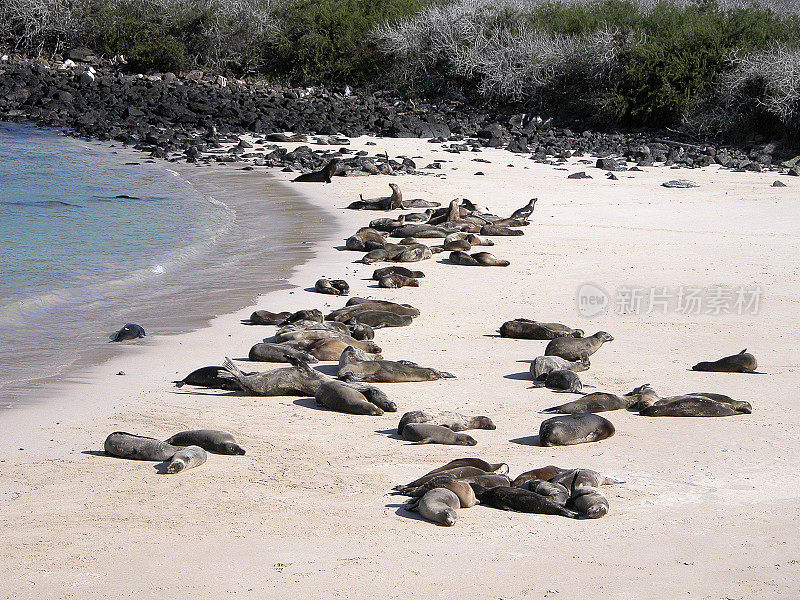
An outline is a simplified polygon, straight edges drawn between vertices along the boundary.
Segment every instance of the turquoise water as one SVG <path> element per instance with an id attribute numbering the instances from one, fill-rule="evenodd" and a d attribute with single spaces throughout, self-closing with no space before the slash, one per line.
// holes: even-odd
<path id="1" fill-rule="evenodd" d="M 285 285 L 292 266 L 310 257 L 310 250 L 300 242 L 313 209 L 281 187 L 265 181 L 265 175 L 212 167 L 198 168 L 196 177 L 185 165 L 178 174 L 165 163 L 148 163 L 147 156 L 122 147 L 77 139 L 27 124 L 0 123 L 0 363 L 0 407 L 41 396 L 41 382 L 69 380 L 83 366 L 114 354 L 107 336 L 128 322 L 140 323 L 150 335 L 181 333 L 203 325 L 215 315 L 250 305 L 258 293 Z M 281 251 L 264 260 L 267 246 Z"/>

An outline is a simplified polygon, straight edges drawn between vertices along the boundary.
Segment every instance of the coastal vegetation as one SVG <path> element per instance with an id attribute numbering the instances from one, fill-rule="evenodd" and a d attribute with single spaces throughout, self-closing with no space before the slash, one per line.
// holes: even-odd
<path id="1" fill-rule="evenodd" d="M 30 54 L 53 54 L 75 46 L 86 46 L 101 55 L 125 54 L 131 69 L 142 71 L 183 71 L 196 67 L 298 85 L 344 85 L 399 90 L 411 96 L 452 97 L 479 104 L 518 104 L 525 110 L 565 118 L 579 117 L 594 126 L 681 127 L 702 136 L 756 130 L 769 135 L 797 138 L 800 127 L 800 6 L 789 0 L 660 0 L 255 0 L 8 0 L 0 5 L 0 40 L 6 47 Z"/>

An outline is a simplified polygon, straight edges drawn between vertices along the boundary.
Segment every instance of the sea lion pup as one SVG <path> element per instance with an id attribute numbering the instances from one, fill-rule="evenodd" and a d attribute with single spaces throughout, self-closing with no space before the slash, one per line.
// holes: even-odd
<path id="1" fill-rule="evenodd" d="M 405 267 L 399 266 L 390 266 L 377 269 L 372 273 L 372 279 L 378 281 L 382 278 L 387 276 L 396 274 L 411 278 L 424 278 L 425 276 L 423 272 L 419 271 L 413 271 Z"/>
<path id="2" fill-rule="evenodd" d="M 613 424 L 605 418 L 595 414 L 580 414 L 553 417 L 542 422 L 539 431 L 540 442 L 542 446 L 567 445 L 598 441 L 613 436 L 615 432 Z"/>
<path id="3" fill-rule="evenodd" d="M 402 198 L 402 194 L 397 184 L 391 183 L 389 185 L 392 191 L 391 196 L 368 199 L 364 199 L 362 195 L 359 196 L 360 200 L 353 202 L 347 206 L 348 209 L 363 210 L 393 210 L 401 208 Z"/>
<path id="4" fill-rule="evenodd" d="M 375 329 L 386 327 L 401 327 L 411 325 L 413 321 L 413 317 L 406 315 L 400 315 L 390 312 L 378 310 L 362 311 L 346 322 L 349 323 L 357 323 L 367 325 Z"/>
<path id="5" fill-rule="evenodd" d="M 188 385 L 226 390 L 241 390 L 241 388 L 236 380 L 231 373 L 221 366 L 207 366 L 195 370 L 180 381 L 174 381 L 175 386 L 179 388 L 184 385 Z"/>
<path id="6" fill-rule="evenodd" d="M 565 506 L 570 497 L 570 492 L 567 488 L 560 484 L 534 478 L 527 480 L 519 486 L 510 486 L 513 487 L 518 487 L 541 495 L 548 498 L 560 506 Z"/>
<path id="7" fill-rule="evenodd" d="M 293 348 L 289 345 L 261 342 L 252 346 L 248 354 L 249 361 L 266 362 L 289 363 L 289 356 L 312 364 L 318 362 L 317 358 L 307 352 Z"/>
<path id="8" fill-rule="evenodd" d="M 235 440 L 232 434 L 223 430 L 200 429 L 198 430 L 189 430 L 177 433 L 165 441 L 174 446 L 198 446 L 207 451 L 227 455 L 244 455 L 245 451 Z"/>
<path id="9" fill-rule="evenodd" d="M 458 496 L 461 508 L 469 508 L 475 506 L 478 502 L 475 496 L 474 491 L 469 483 L 455 479 L 448 475 L 442 475 L 433 478 L 425 484 L 406 494 L 418 498 L 423 496 L 432 489 L 442 488 L 450 490 Z"/>
<path id="10" fill-rule="evenodd" d="M 154 438 L 135 435 L 125 432 L 113 432 L 105 438 L 104 449 L 107 454 L 121 458 L 152 461 L 162 461 L 169 460 L 179 449 L 160 440 Z"/>
<path id="11" fill-rule="evenodd" d="M 521 487 L 527 480 L 536 479 L 549 481 L 560 474 L 568 471 L 568 469 L 559 468 L 553 465 L 549 465 L 547 466 L 527 471 L 515 478 L 511 484 L 512 487 Z"/>
<path id="12" fill-rule="evenodd" d="M 730 416 L 742 413 L 731 406 L 702 396 L 687 395 L 673 400 L 664 402 L 660 401 L 653 405 L 642 408 L 638 414 L 645 416 L 702 417 L 717 417 Z"/>
<path id="13" fill-rule="evenodd" d="M 299 175 L 291 181 L 296 182 L 320 182 L 331 183 L 331 178 L 336 172 L 340 163 L 340 159 L 336 158 L 332 158 L 321 170 Z"/>
<path id="14" fill-rule="evenodd" d="M 455 524 L 457 517 L 456 509 L 461 508 L 461 502 L 458 496 L 452 490 L 441 488 L 436 488 L 426 492 L 426 494 L 419 499 L 413 500 L 407 504 L 407 510 L 412 510 L 416 511 L 427 520 L 447 526 L 451 526 Z"/>
<path id="15" fill-rule="evenodd" d="M 109 336 L 110 341 L 114 342 L 118 342 L 141 338 L 146 336 L 145 330 L 139 324 L 128 323 L 123 328 Z"/>
<path id="16" fill-rule="evenodd" d="M 322 278 L 316 281 L 314 288 L 316 292 L 333 295 L 349 295 L 350 287 L 344 280 L 329 280 L 325 278 Z"/>
<path id="17" fill-rule="evenodd" d="M 589 487 L 596 488 L 603 485 L 610 485 L 626 483 L 601 474 L 595 471 L 588 469 L 571 469 L 569 470 L 564 470 L 550 479 L 551 483 L 558 483 L 571 490 L 581 487 Z"/>
<path id="18" fill-rule="evenodd" d="M 513 229 L 509 227 L 496 225 L 487 223 L 481 227 L 480 235 L 495 236 L 520 236 L 524 235 L 524 232 L 518 229 Z"/>
<path id="19" fill-rule="evenodd" d="M 169 464 L 166 469 L 166 472 L 172 474 L 196 467 L 206 462 L 207 458 L 207 454 L 205 450 L 199 446 L 195 445 L 191 445 L 180 449 L 173 455 Z"/>
<path id="20" fill-rule="evenodd" d="M 483 416 L 467 417 L 456 412 L 448 411 L 426 411 L 418 410 L 407 412 L 403 415 L 398 426 L 398 434 L 402 435 L 402 431 L 405 426 L 410 423 L 431 423 L 446 427 L 456 432 L 471 429 L 480 429 L 495 430 L 496 426 L 489 417 Z"/>
<path id="21" fill-rule="evenodd" d="M 611 335 L 602 331 L 600 331 L 590 336 L 583 338 L 576 338 L 569 336 L 559 337 L 554 339 L 549 342 L 545 350 L 545 356 L 557 356 L 572 361 L 577 361 L 584 357 L 588 357 L 595 353 L 605 342 L 613 341 L 615 339 Z"/>
<path id="22" fill-rule="evenodd" d="M 408 361 L 403 362 L 383 360 L 360 360 L 354 352 L 345 349 L 342 354 L 338 374 L 339 379 L 346 381 L 385 382 L 399 382 L 430 381 L 445 378 L 454 378 L 454 375 L 431 368 L 421 367 Z"/>
<path id="23" fill-rule="evenodd" d="M 723 372 L 742 373 L 757 373 L 757 362 L 754 356 L 743 349 L 740 353 L 722 358 L 712 362 L 700 362 L 693 366 L 691 370 L 698 371 Z"/>
<path id="24" fill-rule="evenodd" d="M 455 459 L 444 465 L 436 468 L 426 473 L 426 476 L 439 473 L 448 472 L 456 468 L 468 466 L 477 468 L 487 473 L 496 473 L 503 474 L 508 473 L 509 469 L 507 463 L 490 463 L 478 458 L 461 458 Z"/>
<path id="25" fill-rule="evenodd" d="M 589 518 L 599 518 L 604 516 L 608 513 L 609 507 L 608 501 L 604 494 L 598 489 L 590 486 L 580 486 L 571 491 L 568 503 L 569 508 L 576 510 L 582 517 Z"/>
<path id="26" fill-rule="evenodd" d="M 502 324 L 499 330 L 501 337 L 520 339 L 551 340 L 558 337 L 569 336 L 580 338 L 584 335 L 583 330 L 578 329 L 574 329 L 560 323 L 552 323 L 540 322 L 528 319 L 519 318 Z"/>
<path id="27" fill-rule="evenodd" d="M 582 372 L 588 370 L 590 366 L 589 358 L 583 357 L 577 361 L 568 361 L 557 356 L 539 356 L 531 363 L 530 370 L 531 375 L 534 381 L 544 381 L 550 372 L 561 369 L 566 369 L 577 372 Z"/>
<path id="28" fill-rule="evenodd" d="M 421 443 L 434 443 L 441 444 L 473 446 L 477 444 L 476 440 L 467 434 L 457 433 L 450 429 L 445 427 L 428 423 L 411 423 L 404 426 L 402 432 L 402 436 L 404 440 Z"/>
<path id="29" fill-rule="evenodd" d="M 520 512 L 558 515 L 573 518 L 577 518 L 579 514 L 558 504 L 550 498 L 528 490 L 507 486 L 502 486 L 485 489 L 479 489 L 475 484 L 476 497 L 481 504 L 504 510 L 510 510 Z"/>
<path id="30" fill-rule="evenodd" d="M 278 325 L 282 323 L 292 316 L 291 312 L 286 311 L 278 313 L 274 313 L 264 310 L 257 310 L 250 315 L 249 324 L 254 325 Z"/>
<path id="31" fill-rule="evenodd" d="M 535 207 L 535 203 L 539 200 L 536 198 L 532 198 L 526 205 L 520 208 L 515 210 L 510 216 L 511 219 L 527 219 L 533 212 Z"/>
<path id="32" fill-rule="evenodd" d="M 571 414 L 594 413 L 628 408 L 637 401 L 635 397 L 631 396 L 627 396 L 621 397 L 614 394 L 601 392 L 595 392 L 586 395 L 574 401 L 542 410 L 540 413 Z"/>
<path id="33" fill-rule="evenodd" d="M 384 247 L 386 243 L 385 237 L 378 231 L 369 227 L 362 227 L 353 235 L 346 240 L 345 246 L 348 250 L 361 251 L 370 251 Z"/>
<path id="34" fill-rule="evenodd" d="M 223 364 L 226 369 L 232 373 L 244 391 L 250 395 L 263 396 L 314 396 L 320 384 L 332 379 L 318 371 L 310 368 L 308 364 L 298 359 L 290 359 L 291 367 L 250 375 L 245 375 L 227 356 Z"/>
<path id="35" fill-rule="evenodd" d="M 378 280 L 379 286 L 383 288 L 398 288 L 407 286 L 410 287 L 419 287 L 419 281 L 415 278 L 397 274 L 391 274 L 383 277 Z"/>
<path id="36" fill-rule="evenodd" d="M 573 371 L 565 369 L 559 369 L 548 373 L 544 381 L 544 386 L 555 390 L 559 390 L 572 393 L 580 393 L 583 387 L 583 385 L 578 375 Z"/>
<path id="37" fill-rule="evenodd" d="M 366 397 L 357 390 L 340 382 L 332 381 L 320 385 L 315 395 L 317 403 L 336 411 L 353 414 L 358 414 L 378 416 L 383 415 L 384 411 L 374 404 L 368 401 Z"/>

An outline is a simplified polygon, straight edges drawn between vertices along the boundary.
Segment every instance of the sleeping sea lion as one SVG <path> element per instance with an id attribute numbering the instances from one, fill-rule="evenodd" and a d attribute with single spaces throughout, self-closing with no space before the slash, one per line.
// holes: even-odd
<path id="1" fill-rule="evenodd" d="M 421 278 L 425 277 L 424 273 L 420 271 L 413 271 L 405 267 L 399 266 L 390 266 L 388 267 L 380 268 L 375 270 L 372 275 L 372 279 L 378 281 L 382 278 L 391 275 L 400 275 L 411 278 Z"/>
<path id="2" fill-rule="evenodd" d="M 188 385 L 226 390 L 241 390 L 241 388 L 236 380 L 231 373 L 221 366 L 207 366 L 195 370 L 180 381 L 174 381 L 176 387 L 181 387 L 184 385 Z"/>
<path id="3" fill-rule="evenodd" d="M 108 435 L 104 443 L 104 449 L 107 454 L 121 458 L 152 461 L 165 461 L 170 459 L 179 449 L 165 442 L 150 437 L 140 436 L 124 432 L 114 432 Z"/>
<path id="4" fill-rule="evenodd" d="M 383 415 L 384 411 L 367 399 L 362 393 L 348 385 L 335 381 L 324 383 L 318 387 L 315 397 L 317 403 L 337 411 L 353 414 L 360 414 L 378 416 Z"/>
<path id="5" fill-rule="evenodd" d="M 180 449 L 172 456 L 169 464 L 166 469 L 166 472 L 172 474 L 196 467 L 205 463 L 207 459 L 207 454 L 205 450 L 199 446 L 195 445 L 191 445 Z"/>
<path id="6" fill-rule="evenodd" d="M 581 329 L 574 329 L 560 323 L 547 323 L 521 318 L 503 323 L 499 330 L 502 337 L 518 339 L 549 340 L 569 335 L 570 336 L 579 338 L 583 337 L 584 333 Z"/>
<path id="7" fill-rule="evenodd" d="M 235 440 L 232 434 L 219 430 L 202 429 L 198 430 L 191 430 L 180 432 L 170 437 L 166 442 L 174 446 L 198 446 L 207 451 L 227 455 L 244 455 L 245 451 Z"/>
<path id="8" fill-rule="evenodd" d="M 383 248 L 387 241 L 380 232 L 370 227 L 363 227 L 346 240 L 345 247 L 349 250 L 360 251 L 364 251 L 368 252 L 376 249 Z"/>
<path id="9" fill-rule="evenodd" d="M 583 387 L 583 385 L 578 375 L 573 371 L 566 369 L 559 369 L 548 373 L 544 381 L 545 386 L 552 389 L 573 393 L 580 393 Z"/>
<path id="10" fill-rule="evenodd" d="M 536 479 L 549 481 L 561 473 L 568 471 L 568 469 L 564 469 L 551 465 L 530 470 L 523 473 L 513 480 L 511 485 L 514 487 L 521 487 L 527 480 Z"/>
<path id="11" fill-rule="evenodd" d="M 438 488 L 450 490 L 458 496 L 461 508 L 469 508 L 474 506 L 478 503 L 473 490 L 469 483 L 455 479 L 448 475 L 444 475 L 435 477 L 422 486 L 418 487 L 407 495 L 418 498 L 424 496 L 429 490 Z"/>
<path id="12" fill-rule="evenodd" d="M 477 444 L 476 440 L 467 434 L 457 433 L 450 429 L 445 427 L 428 423 L 411 423 L 404 426 L 402 432 L 402 436 L 404 440 L 421 443 L 434 443 L 441 444 L 473 446 Z"/>
<path id="13" fill-rule="evenodd" d="M 538 356 L 531 364 L 530 371 L 532 378 L 536 381 L 544 381 L 549 373 L 556 370 L 565 369 L 577 372 L 582 372 L 588 370 L 590 366 L 589 358 L 583 357 L 578 361 L 568 361 L 557 356 Z"/>
<path id="14" fill-rule="evenodd" d="M 579 414 L 553 417 L 542 422 L 540 426 L 539 437 L 541 446 L 568 445 L 602 440 L 614 435 L 615 429 L 612 423 L 606 419 L 596 414 Z"/>
<path id="15" fill-rule="evenodd" d="M 741 373 L 758 373 L 756 370 L 758 366 L 755 357 L 744 349 L 740 353 L 722 358 L 711 362 L 701 362 L 694 365 L 691 370 L 698 371 L 722 372 Z"/>
<path id="16" fill-rule="evenodd" d="M 419 281 L 415 278 L 397 274 L 391 274 L 380 278 L 378 281 L 380 287 L 385 288 L 398 288 L 407 286 L 410 287 L 419 287 Z"/>
<path id="17" fill-rule="evenodd" d="M 428 491 L 418 500 L 414 500 L 407 504 L 407 509 L 416 511 L 427 520 L 447 526 L 451 526 L 455 524 L 457 517 L 456 511 L 461 505 L 459 498 L 456 494 L 448 489 L 441 488 L 437 488 Z"/>
<path id="18" fill-rule="evenodd" d="M 595 392 L 586 395 L 576 400 L 542 410 L 541 413 L 570 414 L 593 413 L 629 408 L 638 400 L 632 396 L 627 396 L 621 397 L 614 394 L 602 392 Z"/>
<path id="19" fill-rule="evenodd" d="M 431 423 L 446 427 L 456 432 L 471 429 L 481 429 L 494 430 L 497 428 L 489 417 L 483 416 L 467 417 L 458 413 L 450 411 L 422 411 L 418 410 L 405 413 L 401 418 L 398 428 L 398 434 L 402 435 L 402 431 L 405 426 L 410 423 Z"/>
<path id="20" fill-rule="evenodd" d="M 343 280 L 329 280 L 325 278 L 321 278 L 315 282 L 314 290 L 319 293 L 334 295 L 348 295 L 350 290 L 349 285 Z"/>
<path id="21" fill-rule="evenodd" d="M 278 313 L 274 313 L 264 310 L 257 310 L 250 315 L 249 324 L 254 325 L 279 325 L 288 319 L 293 314 L 287 311 Z"/>
<path id="22" fill-rule="evenodd" d="M 344 353 L 340 360 L 340 366 L 338 372 L 338 377 L 345 381 L 385 382 L 389 383 L 394 382 L 429 381 L 445 378 L 454 378 L 454 375 L 431 368 L 421 367 L 413 363 L 383 360 L 374 360 L 368 361 L 360 360 L 351 353 L 346 358 Z M 343 351 L 347 354 L 347 348 Z"/>
<path id="23" fill-rule="evenodd" d="M 529 513 L 558 515 L 577 519 L 577 513 L 558 504 L 550 498 L 528 490 L 507 486 L 500 486 L 487 489 L 476 490 L 476 497 L 481 504 L 504 510 L 509 510 Z"/>
<path id="24" fill-rule="evenodd" d="M 565 506 L 570 497 L 570 493 L 568 489 L 559 483 L 554 483 L 540 479 L 533 478 L 527 480 L 519 486 L 510 486 L 517 487 L 539 494 L 548 498 L 560 506 Z"/>
<path id="25" fill-rule="evenodd" d="M 252 346 L 248 354 L 249 361 L 288 363 L 289 361 L 288 357 L 290 356 L 312 364 L 318 362 L 317 358 L 307 352 L 293 348 L 289 345 L 261 342 Z"/>

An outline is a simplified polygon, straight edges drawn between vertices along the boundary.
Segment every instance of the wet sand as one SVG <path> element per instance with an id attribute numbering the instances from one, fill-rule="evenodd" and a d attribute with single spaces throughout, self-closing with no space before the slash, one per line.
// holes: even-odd
<path id="1" fill-rule="evenodd" d="M 793 508 L 798 499 L 800 413 L 793 395 L 800 382 L 800 353 L 793 327 L 800 290 L 798 270 L 800 216 L 794 178 L 781 177 L 790 187 L 770 188 L 777 175 L 651 168 L 609 182 L 599 170 L 577 163 L 560 170 L 499 150 L 451 155 L 422 140 L 379 140 L 368 149 L 415 157 L 419 166 L 442 157 L 446 176 L 341 178 L 330 184 L 296 184 L 314 205 L 331 212 L 328 237 L 290 278 L 292 288 L 261 295 L 256 306 L 213 319 L 210 326 L 187 334 L 157 338 L 87 372 L 85 384 L 64 387 L 61 403 L 6 413 L 0 443 L 0 520 L 6 536 L 0 551 L 0 595 L 18 598 L 97 598 L 201 593 L 243 598 L 330 597 L 428 598 L 442 590 L 478 598 L 788 598 L 800 593 L 800 518 Z M 172 387 L 169 381 L 226 356 L 244 358 L 250 346 L 275 329 L 240 324 L 254 309 L 339 308 L 346 300 L 305 291 L 321 276 L 347 279 L 353 294 L 411 303 L 423 312 L 410 327 L 378 330 L 376 337 L 387 359 L 406 359 L 456 374 L 456 380 L 380 385 L 400 409 L 378 418 L 322 411 L 311 398 L 255 398 L 232 392 Z M 499 338 L 500 323 L 518 317 L 563 322 L 591 333 L 603 329 L 616 337 L 592 357 L 592 369 L 580 376 L 590 390 L 623 393 L 647 382 L 663 395 L 712 390 L 753 404 L 753 414 L 716 419 L 648 418 L 624 411 L 604 414 L 616 425 L 617 435 L 601 442 L 553 448 L 535 446 L 542 409 L 577 397 L 533 388 L 524 374 L 547 342 Z M 438 256 L 411 266 L 427 273 L 419 288 L 381 289 L 367 279 L 376 267 L 352 262 L 362 255 L 333 247 L 381 213 L 340 210 L 363 192 L 365 198 L 388 194 L 388 181 L 399 183 L 406 198 L 422 197 L 445 203 L 462 196 L 505 215 L 535 196 L 540 199 L 524 237 L 495 238 L 492 254 L 512 261 L 507 268 L 455 266 Z M 454 528 L 437 526 L 405 513 L 388 490 L 462 455 L 507 462 L 512 475 L 547 464 L 595 469 L 627 483 L 605 488 L 612 510 L 600 520 L 567 520 L 560 517 L 504 512 L 481 506 L 461 510 Z M 201 427 L 227 429 L 247 450 L 245 457 L 211 456 L 205 466 L 177 475 L 159 475 L 152 464 L 101 456 L 103 438 L 116 429 L 165 438 L 178 430 Z M 617 311 L 617 291 L 633 286 L 662 288 L 761 287 L 764 292 L 756 315 Z M 479 442 L 474 448 L 409 444 L 391 435 L 403 411 L 430 408 L 491 416 L 498 429 L 470 432 Z M 762 375 L 691 372 L 691 364 L 737 352 L 744 347 L 757 356 Z M 613 301 L 607 313 L 586 319 L 576 309 L 577 288 L 588 282 L 604 289 Z M 670 190 L 659 184 L 680 177 L 698 182 L 698 189 Z M 588 171 L 594 179 L 567 180 L 568 172 Z"/>

